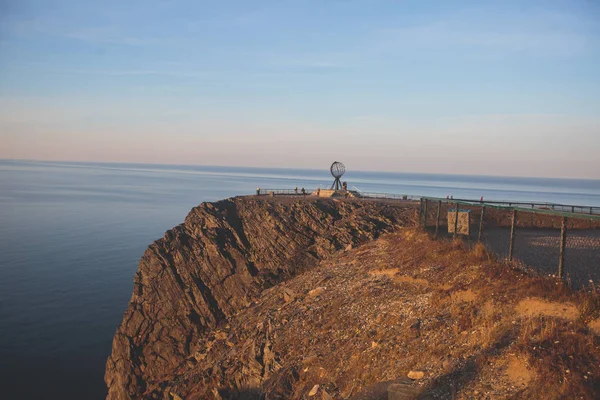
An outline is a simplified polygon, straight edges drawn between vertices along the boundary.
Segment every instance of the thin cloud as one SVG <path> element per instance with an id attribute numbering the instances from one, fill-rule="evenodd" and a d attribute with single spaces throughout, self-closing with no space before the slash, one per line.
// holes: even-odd
<path id="1" fill-rule="evenodd" d="M 389 32 L 399 40 L 399 44 L 405 45 L 410 43 L 414 46 L 457 47 L 477 47 L 494 51 L 517 52 L 528 52 L 535 55 L 565 56 L 583 54 L 590 44 L 586 36 L 572 33 L 554 32 L 485 32 L 454 27 L 447 24 L 435 24 L 421 27 L 403 29 Z"/>
<path id="2" fill-rule="evenodd" d="M 200 78 L 211 76 L 207 72 L 171 69 L 167 70 L 163 69 L 106 69 L 84 68 L 58 67 L 55 65 L 44 63 L 14 63 L 3 65 L 2 68 L 39 70 L 45 73 L 73 74 L 90 75 L 123 76 L 160 76 L 177 77 Z M 167 66 L 178 65 L 175 63 L 171 64 L 166 63 Z"/>
<path id="3" fill-rule="evenodd" d="M 90 27 L 74 27 L 68 30 L 61 31 L 57 32 L 57 35 L 67 38 L 84 42 L 102 44 L 106 44 L 126 46 L 136 47 L 145 46 L 161 45 L 170 44 L 161 38 L 147 36 L 143 37 L 139 37 L 124 33 L 123 29 L 114 25 L 99 25 Z"/>
<path id="4" fill-rule="evenodd" d="M 8 19 L 3 22 L 5 30 L 22 37 L 26 37 L 32 35 L 39 35 L 50 36 L 80 41 L 88 43 L 109 44 L 135 47 L 165 44 L 163 41 L 155 38 L 139 37 L 124 34 L 121 29 L 111 25 L 87 26 L 78 26 L 75 24 L 66 24 L 53 16 L 37 16 L 26 19 Z"/>
<path id="5" fill-rule="evenodd" d="M 128 46 L 145 46 L 155 44 L 158 42 L 140 38 L 125 36 L 120 36 L 116 33 L 112 34 L 108 33 L 103 35 L 81 32 L 74 32 L 61 35 L 66 38 L 87 42 Z"/>
<path id="6" fill-rule="evenodd" d="M 288 55 L 281 57 L 275 57 L 269 62 L 275 66 L 292 67 L 318 68 L 327 69 L 333 69 L 346 68 L 352 66 L 353 64 L 349 62 L 329 56 L 325 54 L 321 56 L 317 55 L 305 55 L 300 54 L 296 55 Z"/>
<path id="7" fill-rule="evenodd" d="M 590 23 L 570 16 L 558 16 L 553 13 L 542 13 L 525 16 L 521 15 L 494 15 L 472 12 L 468 14 L 462 14 L 423 24 L 407 27 L 383 29 L 379 33 L 379 48 L 394 51 L 403 48 L 441 49 L 464 48 L 475 48 L 482 50 L 517 53 L 523 53 L 539 56 L 575 56 L 584 54 L 596 46 L 598 42 L 590 32 Z"/>
<path id="8" fill-rule="evenodd" d="M 85 69 L 66 69 L 62 70 L 56 70 L 56 72 L 60 72 L 78 74 L 98 75 L 121 76 L 160 76 L 183 77 L 195 78 L 206 77 L 206 74 L 195 72 L 189 72 L 170 70 L 171 71 L 151 70 L 138 70 L 134 69 L 128 70 L 107 70 Z"/>

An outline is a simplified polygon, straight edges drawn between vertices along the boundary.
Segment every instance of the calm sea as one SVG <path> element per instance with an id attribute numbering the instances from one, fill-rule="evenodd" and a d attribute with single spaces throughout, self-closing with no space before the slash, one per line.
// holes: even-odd
<path id="1" fill-rule="evenodd" d="M 103 378 L 105 361 L 110 352 L 112 337 L 130 298 L 133 278 L 139 258 L 150 243 L 181 222 L 192 207 L 200 203 L 253 192 L 257 188 L 315 188 L 331 181 L 326 165 L 322 171 L 313 170 L 151 165 L 143 164 L 57 163 L 0 161 L 0 394 L 1 398 L 98 399 L 105 397 Z M 512 178 L 361 172 L 349 171 L 345 177 L 349 184 L 364 191 L 462 198 L 541 201 L 600 206 L 600 181 L 526 178 Z"/>

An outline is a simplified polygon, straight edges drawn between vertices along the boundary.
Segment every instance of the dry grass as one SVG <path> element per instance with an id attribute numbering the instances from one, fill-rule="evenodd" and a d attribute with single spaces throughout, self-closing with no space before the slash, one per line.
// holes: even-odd
<path id="1" fill-rule="evenodd" d="M 579 316 L 579 312 L 577 308 L 573 303 L 555 302 L 550 302 L 536 298 L 527 298 L 520 301 L 515 308 L 516 312 L 521 315 L 532 316 L 538 315 L 543 316 L 561 318 L 569 320 L 574 320 Z"/>
<path id="2" fill-rule="evenodd" d="M 475 371 L 460 371 L 467 375 L 474 373 L 477 377 L 460 389 L 455 385 L 448 389 L 455 398 L 467 398 L 475 392 L 484 393 L 486 385 L 496 388 L 499 393 L 505 390 L 507 394 L 515 387 L 514 394 L 522 398 L 537 398 L 542 389 L 547 398 L 594 398 L 598 394 L 600 349 L 594 328 L 600 328 L 600 297 L 597 290 L 574 292 L 552 279 L 537 277 L 512 266 L 495 262 L 494 256 L 481 244 L 468 251 L 462 241 L 453 240 L 432 242 L 419 232 L 404 232 L 405 241 L 393 255 L 397 263 L 405 266 L 403 273 L 429 282 L 433 293 L 430 310 L 423 314 L 424 319 L 430 313 L 449 324 L 453 344 L 462 346 L 462 351 L 453 352 L 452 348 L 435 346 L 419 347 L 419 359 L 437 359 L 440 355 L 456 360 L 465 359 L 464 346 L 472 353 Z M 506 362 L 506 354 L 513 354 L 512 361 Z M 439 387 L 444 387 L 443 382 L 434 380 Z M 441 267 L 433 272 L 432 264 Z"/>
<path id="3" fill-rule="evenodd" d="M 473 250 L 474 256 L 478 259 L 482 261 L 492 262 L 495 258 L 494 254 L 489 251 L 482 243 L 477 243 Z"/>

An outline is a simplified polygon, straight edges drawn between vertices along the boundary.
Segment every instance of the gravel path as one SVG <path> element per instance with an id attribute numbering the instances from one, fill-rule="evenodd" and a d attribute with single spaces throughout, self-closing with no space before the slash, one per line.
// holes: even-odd
<path id="1" fill-rule="evenodd" d="M 596 282 L 600 282 L 600 230 L 594 229 L 574 230 L 568 232 L 565 254 L 565 273 L 577 288 L 585 284 L 591 279 Z M 560 229 L 517 228 L 515 236 L 514 258 L 539 271 L 546 274 L 556 274 L 558 269 L 560 242 Z M 490 250 L 500 257 L 506 257 L 508 253 L 510 229 L 506 227 L 496 227 L 485 230 L 484 242 Z"/>

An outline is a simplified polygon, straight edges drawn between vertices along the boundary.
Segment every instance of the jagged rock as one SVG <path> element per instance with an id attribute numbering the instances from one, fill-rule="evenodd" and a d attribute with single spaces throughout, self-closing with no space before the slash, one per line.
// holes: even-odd
<path id="1" fill-rule="evenodd" d="M 333 398 L 327 391 L 323 390 L 321 392 L 321 400 L 333 400 Z"/>
<path id="2" fill-rule="evenodd" d="M 400 378 L 394 380 L 375 383 L 368 386 L 358 393 L 350 398 L 350 400 L 413 400 L 417 399 L 420 391 L 419 387 L 415 387 L 412 380 L 405 378 Z"/>
<path id="3" fill-rule="evenodd" d="M 408 378 L 415 380 L 419 380 L 423 378 L 424 376 L 424 372 L 422 371 L 412 371 L 411 369 L 407 375 Z"/>
<path id="4" fill-rule="evenodd" d="M 283 298 L 285 303 L 288 303 L 294 301 L 296 297 L 295 293 L 290 289 L 289 288 L 285 288 L 283 291 Z"/>
<path id="5" fill-rule="evenodd" d="M 409 383 L 411 382 L 401 382 L 399 383 L 394 383 L 389 385 L 387 389 L 387 400 L 414 400 L 419 398 L 419 388 L 416 388 Z"/>
<path id="6" fill-rule="evenodd" d="M 313 289 L 308 292 L 309 297 L 316 297 L 322 294 L 327 289 L 324 287 L 318 287 L 314 289 Z"/>
<path id="7" fill-rule="evenodd" d="M 128 307 L 113 339 L 112 352 L 107 362 L 105 378 L 108 388 L 108 399 L 162 398 L 164 383 L 183 371 L 190 362 L 199 362 L 218 347 L 224 346 L 239 353 L 243 373 L 233 365 L 215 366 L 210 376 L 215 388 L 226 379 L 231 380 L 235 390 L 258 387 L 270 372 L 281 367 L 270 349 L 271 334 L 267 326 L 260 327 L 261 341 L 250 341 L 238 348 L 239 339 L 228 341 L 225 332 L 210 336 L 210 331 L 242 310 L 254 305 L 262 291 L 316 265 L 320 260 L 352 243 L 358 244 L 372 239 L 400 224 L 404 224 L 412 217 L 413 209 L 394 206 L 384 203 L 357 201 L 335 201 L 328 199 L 306 199 L 244 197 L 229 199 L 213 203 L 204 203 L 191 210 L 184 223 L 168 231 L 163 238 L 153 243 L 143 255 L 134 279 L 134 290 Z M 190 397 L 185 393 L 178 393 L 185 398 Z"/>
<path id="8" fill-rule="evenodd" d="M 448 358 L 445 358 L 442 362 L 441 366 L 443 371 L 448 372 L 452 371 L 454 367 L 454 364 L 452 360 Z"/>
<path id="9" fill-rule="evenodd" d="M 307 357 L 302 360 L 302 364 L 305 366 L 317 363 L 319 360 L 317 356 L 311 356 Z"/>

